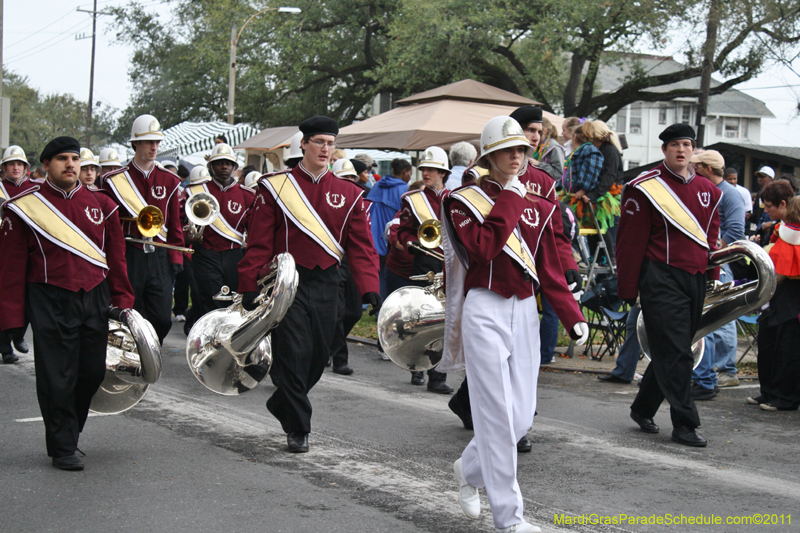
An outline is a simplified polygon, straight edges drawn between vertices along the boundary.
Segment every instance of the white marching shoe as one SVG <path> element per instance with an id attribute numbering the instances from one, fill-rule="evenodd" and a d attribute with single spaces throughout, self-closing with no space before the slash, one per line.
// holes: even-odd
<path id="1" fill-rule="evenodd" d="M 496 533 L 541 533 L 541 529 L 526 522 L 522 522 L 522 523 L 511 526 L 507 528 L 496 528 Z"/>
<path id="2" fill-rule="evenodd" d="M 469 519 L 478 519 L 480 514 L 480 501 L 478 489 L 467 482 L 464 476 L 462 466 L 462 460 L 460 458 L 455 461 L 453 466 L 454 472 L 459 488 L 459 502 L 463 511 Z"/>

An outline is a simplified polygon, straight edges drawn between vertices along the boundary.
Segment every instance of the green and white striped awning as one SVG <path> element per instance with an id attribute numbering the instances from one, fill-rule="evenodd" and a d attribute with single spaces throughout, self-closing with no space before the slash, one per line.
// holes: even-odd
<path id="1" fill-rule="evenodd" d="M 259 131 L 248 124 L 242 124 L 230 125 L 224 122 L 184 122 L 164 130 L 164 139 L 159 147 L 159 155 L 166 156 L 179 157 L 213 149 L 215 138 L 220 135 L 224 135 L 230 145 L 234 146 L 259 133 Z"/>

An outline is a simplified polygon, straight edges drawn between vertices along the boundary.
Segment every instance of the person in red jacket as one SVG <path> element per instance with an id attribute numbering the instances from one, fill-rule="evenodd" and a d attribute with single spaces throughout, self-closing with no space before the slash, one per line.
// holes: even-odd
<path id="1" fill-rule="evenodd" d="M 659 429 L 653 419 L 665 397 L 669 403 L 673 427 L 672 440 L 681 444 L 698 447 L 706 446 L 706 440 L 695 431 L 701 422 L 692 397 L 691 377 L 693 365 L 692 340 L 700 324 L 706 289 L 706 274 L 709 252 L 717 249 L 720 223 L 718 209 L 722 193 L 711 181 L 695 173 L 690 161 L 696 147 L 694 130 L 686 124 L 673 124 L 660 134 L 665 161 L 629 182 L 623 190 L 622 212 L 617 235 L 618 296 L 632 304 L 639 297 L 650 349 L 651 362 L 645 373 L 638 393 L 631 407 L 631 417 L 646 433 L 658 433 Z"/>
<path id="2" fill-rule="evenodd" d="M 496 530 L 532 533 L 542 531 L 524 520 L 522 496 L 516 481 L 517 443 L 533 423 L 539 364 L 539 334 L 536 292 L 543 292 L 561 317 L 572 338 L 582 345 L 588 338 L 588 327 L 565 280 L 550 219 L 557 211 L 556 204 L 531 192 L 520 180 L 532 149 L 520 125 L 512 117 L 500 116 L 488 121 L 481 135 L 481 154 L 478 164 L 490 171 L 475 183 L 453 191 L 442 205 L 447 296 L 443 356 L 439 368 L 443 371 L 466 369 L 475 435 L 453 466 L 459 488 L 459 503 L 468 518 L 477 519 L 480 513 L 478 488 L 485 487 Z"/>
<path id="3" fill-rule="evenodd" d="M 3 202 L 20 194 L 35 186 L 37 183 L 27 177 L 27 173 L 30 168 L 25 152 L 20 146 L 12 145 L 5 150 L 0 167 L 2 178 L 0 182 L 0 202 Z M 12 340 L 14 349 L 24 354 L 28 353 L 29 349 L 24 337 L 27 326 L 26 321 L 22 328 L 17 328 L 13 338 L 5 332 L 0 331 L 0 352 L 4 364 L 16 363 L 19 359 L 12 348 Z M 2 236 L 0 232 L 0 246 L 2 246 Z"/>
<path id="4" fill-rule="evenodd" d="M 152 115 L 143 115 L 134 120 L 129 141 L 136 152 L 128 165 L 103 176 L 103 187 L 111 193 L 121 208 L 121 216 L 129 218 L 137 216 L 143 207 L 152 205 L 160 209 L 165 220 L 161 233 L 152 239 L 171 245 L 180 247 L 184 246 L 179 197 L 180 178 L 155 162 L 159 145 L 164 136 L 159 123 Z M 175 276 L 183 270 L 183 257 L 181 251 L 152 245 L 128 242 L 126 249 L 128 272 L 136 299 L 134 309 L 152 324 L 161 343 L 171 329 L 173 283 Z M 135 221 L 124 221 L 123 233 L 138 239 L 142 238 Z"/>
<path id="5" fill-rule="evenodd" d="M 219 143 L 214 146 L 207 165 L 211 178 L 199 183 L 193 183 L 186 187 L 185 191 L 188 195 L 188 202 L 194 196 L 201 193 L 209 194 L 217 200 L 219 207 L 219 216 L 198 234 L 187 236 L 187 241 L 193 245 L 194 253 L 191 261 L 197 292 L 192 301 L 192 312 L 187 318 L 184 329 L 188 333 L 195 321 L 210 311 L 228 306 L 228 302 L 212 299 L 224 285 L 233 288 L 238 286 L 238 264 L 243 256 L 242 243 L 251 207 L 255 199 L 255 194 L 251 189 L 241 186 L 231 177 L 239 165 L 229 144 Z"/>
<path id="6" fill-rule="evenodd" d="M 283 252 L 289 252 L 295 260 L 299 281 L 294 301 L 279 324 L 271 333 L 273 360 L 271 377 L 277 388 L 267 402 L 267 408 L 280 422 L 287 435 L 288 452 L 307 453 L 312 411 L 308 393 L 324 373 L 336 325 L 339 275 L 338 266 L 345 254 L 363 303 L 371 304 L 373 314 L 379 310 L 382 300 L 379 294 L 378 259 L 371 240 L 360 188 L 354 183 L 337 178 L 328 168 L 328 161 L 335 146 L 338 124 L 328 117 L 316 116 L 301 122 L 303 159 L 290 171 L 262 177 L 248 226 L 248 246 L 239 268 L 239 293 L 243 294 L 242 305 L 249 310 L 256 308 L 254 301 L 259 294 L 257 282 L 272 259 Z"/>
<path id="7" fill-rule="evenodd" d="M 80 164 L 80 144 L 71 137 L 58 137 L 47 144 L 40 157 L 47 172 L 47 180 L 4 203 L 2 254 L 4 258 L 0 270 L 0 328 L 11 331 L 24 326 L 26 316 L 30 321 L 33 331 L 37 394 L 45 428 L 47 452 L 56 468 L 66 470 L 83 470 L 83 464 L 75 455 L 79 435 L 86 421 L 91 400 L 105 376 L 109 307 L 131 308 L 135 302 L 126 271 L 125 246 L 115 202 L 102 191 L 89 189 L 79 182 Z"/>

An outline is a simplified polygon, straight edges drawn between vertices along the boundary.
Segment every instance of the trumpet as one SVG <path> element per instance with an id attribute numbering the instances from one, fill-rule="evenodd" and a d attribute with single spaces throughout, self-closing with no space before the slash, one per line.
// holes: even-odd
<path id="1" fill-rule="evenodd" d="M 408 246 L 413 247 L 438 260 L 444 261 L 444 254 L 435 250 L 441 246 L 442 241 L 441 228 L 441 223 L 439 220 L 429 219 L 420 224 L 417 233 L 419 243 L 409 242 Z"/>
<path id="2" fill-rule="evenodd" d="M 147 205 L 141 209 L 137 217 L 120 217 L 121 222 L 136 222 L 138 231 L 148 239 L 138 239 L 130 237 L 125 237 L 125 241 L 136 243 L 157 246 L 188 253 L 193 253 L 193 249 L 158 242 L 151 240 L 160 233 L 164 223 L 164 218 L 163 213 L 157 206 L 151 205 Z"/>
<path id="3" fill-rule="evenodd" d="M 215 197 L 208 193 L 200 192 L 191 196 L 186 202 L 185 209 L 186 216 L 190 222 L 184 229 L 188 241 L 196 242 L 201 240 L 205 227 L 213 223 L 219 217 L 220 209 L 219 203 Z"/>

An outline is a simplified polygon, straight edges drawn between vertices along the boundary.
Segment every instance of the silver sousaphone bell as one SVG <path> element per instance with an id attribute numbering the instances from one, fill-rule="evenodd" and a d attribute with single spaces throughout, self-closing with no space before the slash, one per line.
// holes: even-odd
<path id="1" fill-rule="evenodd" d="M 242 296 L 232 292 L 226 287 L 214 298 L 233 302 L 228 308 L 211 311 L 199 319 L 189 332 L 186 349 L 187 361 L 194 376 L 211 391 L 225 395 L 238 395 L 253 389 L 268 375 L 272 360 L 269 332 L 278 324 L 293 303 L 298 283 L 298 276 L 293 258 L 288 252 L 277 256 L 270 265 L 270 272 L 258 282 L 261 292 L 256 301 L 259 305 L 252 311 L 247 311 L 241 306 Z"/>
<path id="2" fill-rule="evenodd" d="M 709 254 L 708 270 L 747 256 L 757 270 L 757 279 L 738 286 L 731 282 L 722 284 L 718 282 L 709 282 L 705 297 L 700 325 L 693 339 L 692 350 L 695 368 L 700 364 L 704 351 L 704 337 L 725 324 L 766 304 L 772 297 L 776 288 L 776 279 L 774 266 L 767 252 L 757 244 L 744 240 L 740 240 Z M 644 313 L 641 313 L 637 321 L 637 334 L 643 353 L 650 360 L 650 350 L 645 325 Z"/>
<path id="3" fill-rule="evenodd" d="M 153 326 L 136 311 L 131 308 L 120 311 L 119 317 L 121 321 L 109 318 L 109 328 L 106 357 L 106 377 L 92 399 L 90 410 L 97 413 L 108 414 L 118 414 L 135 406 L 143 397 L 151 384 L 155 383 L 160 377 L 162 365 L 161 346 Z"/>

